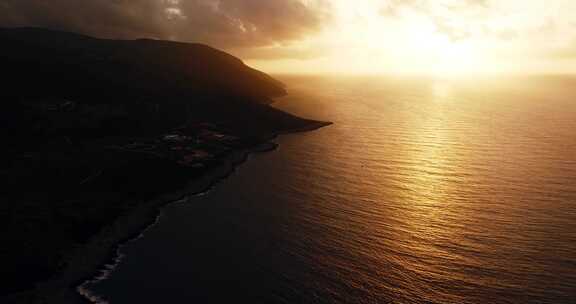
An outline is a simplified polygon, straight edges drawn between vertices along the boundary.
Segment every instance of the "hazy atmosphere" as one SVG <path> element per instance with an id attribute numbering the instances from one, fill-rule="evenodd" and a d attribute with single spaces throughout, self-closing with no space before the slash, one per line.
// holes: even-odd
<path id="1" fill-rule="evenodd" d="M 0 197 L 0 268 L 7 280 L 0 285 L 0 304 L 246 303 L 294 304 L 576 304 L 576 0 L 0 0 L 0 66 L 5 77 L 0 92 L 0 179 L 4 182 Z"/>
<path id="2" fill-rule="evenodd" d="M 494 73 L 568 73 L 576 67 L 576 2 L 569 0 L 537 0 L 531 1 L 509 0 L 364 0 L 360 1 L 338 0 L 227 0 L 223 1 L 203 0 L 185 0 L 86 1 L 64 0 L 47 1 L 35 0 L 5 0 L 0 3 L 0 21 L 2 26 L 37 26 L 75 31 L 107 38 L 138 38 L 142 37 L 204 43 L 227 50 L 259 68 L 278 73 L 320 73 L 324 72 L 372 74 L 401 73 L 431 74 Z"/>

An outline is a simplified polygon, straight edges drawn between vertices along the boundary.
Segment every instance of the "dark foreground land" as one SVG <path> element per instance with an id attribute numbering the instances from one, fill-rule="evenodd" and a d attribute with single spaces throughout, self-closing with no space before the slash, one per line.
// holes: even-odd
<path id="1" fill-rule="evenodd" d="M 299 118 L 270 107 L 271 99 L 285 94 L 284 85 L 266 75 L 250 68 L 234 57 L 203 45 L 147 40 L 121 41 L 101 40 L 75 34 L 35 29 L 0 29 L 0 64 L 5 81 L 0 89 L 0 131 L 2 138 L 0 165 L 2 188 L 0 196 L 0 237 L 2 241 L 0 260 L 4 281 L 0 286 L 0 301 L 41 302 L 36 285 L 49 280 L 56 281 L 75 255 L 85 254 L 81 249 L 102 231 L 146 202 L 172 191 L 184 188 L 191 180 L 198 179 L 222 165 L 233 152 L 257 147 L 274 148 L 268 141 L 277 134 L 320 128 L 328 123 Z"/>

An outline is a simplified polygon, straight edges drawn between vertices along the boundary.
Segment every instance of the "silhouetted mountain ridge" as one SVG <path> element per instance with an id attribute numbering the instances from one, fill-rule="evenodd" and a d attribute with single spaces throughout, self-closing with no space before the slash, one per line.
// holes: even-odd
<path id="1" fill-rule="evenodd" d="M 0 40 L 2 44 L 0 51 L 0 61 L 6 81 L 2 95 L 51 95 L 61 97 L 71 97 L 84 95 L 101 96 L 159 97 L 217 95 L 238 95 L 266 101 L 270 97 L 283 96 L 286 92 L 283 84 L 267 75 L 247 66 L 240 60 L 228 54 L 205 45 L 199 44 L 152 40 L 153 39 L 125 40 L 99 39 L 73 33 L 33 28 L 17 28 L 15 29 L 0 29 Z M 36 90 L 25 90 L 32 85 Z"/>

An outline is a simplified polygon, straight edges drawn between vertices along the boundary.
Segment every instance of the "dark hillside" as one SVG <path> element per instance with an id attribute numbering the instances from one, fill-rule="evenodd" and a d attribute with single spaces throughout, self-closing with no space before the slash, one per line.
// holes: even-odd
<path id="1" fill-rule="evenodd" d="M 168 192 L 183 188 L 185 184 L 221 166 L 232 152 L 251 148 L 265 143 L 276 134 L 320 128 L 327 123 L 299 118 L 269 106 L 271 98 L 286 93 L 283 85 L 267 75 L 248 67 L 232 56 L 204 45 L 148 40 L 120 41 L 96 39 L 76 34 L 36 29 L 0 29 L 0 64 L 3 81 L 0 91 L 0 134 L 3 144 L 0 154 L 0 178 L 3 182 L 3 190 L 0 194 L 0 237 L 3 243 L 0 253 L 0 267 L 8 280 L 0 286 L 0 303 L 11 303 L 2 297 L 9 295 L 19 303 L 27 303 L 21 299 L 36 296 L 35 284 L 57 276 L 67 265 L 66 258 L 104 229 L 142 203 Z"/>
<path id="2" fill-rule="evenodd" d="M 163 97 L 226 94 L 265 98 L 281 96 L 286 93 L 282 84 L 268 76 L 243 64 L 239 59 L 205 45 L 151 40 L 122 41 L 98 39 L 71 33 L 31 28 L 20 29 L 0 29 L 0 39 L 2 45 L 0 56 L 4 81 L 2 95 L 72 97 L 88 95 L 92 96 Z"/>

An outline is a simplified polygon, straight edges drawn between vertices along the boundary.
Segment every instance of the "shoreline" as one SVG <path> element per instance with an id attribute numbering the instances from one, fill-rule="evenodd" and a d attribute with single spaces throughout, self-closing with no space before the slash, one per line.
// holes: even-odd
<path id="1" fill-rule="evenodd" d="M 210 170 L 199 177 L 187 182 L 186 186 L 179 190 L 163 194 L 152 199 L 145 201 L 128 214 L 119 218 L 114 223 L 97 234 L 86 244 L 77 248 L 67 259 L 67 266 L 55 277 L 47 281 L 37 283 L 36 289 L 5 300 L 21 301 L 25 299 L 33 303 L 106 303 L 96 295 L 91 294 L 87 286 L 107 278 L 122 260 L 123 256 L 121 250 L 124 245 L 143 236 L 146 231 L 157 223 L 165 206 L 183 201 L 189 197 L 205 193 L 213 189 L 218 183 L 231 175 L 242 164 L 248 160 L 251 154 L 268 152 L 276 150 L 279 145 L 271 141 L 282 135 L 312 131 L 331 125 L 331 122 L 314 122 L 308 126 L 275 133 L 270 135 L 264 142 L 252 147 L 234 151 L 222 159 L 223 164 Z"/>

